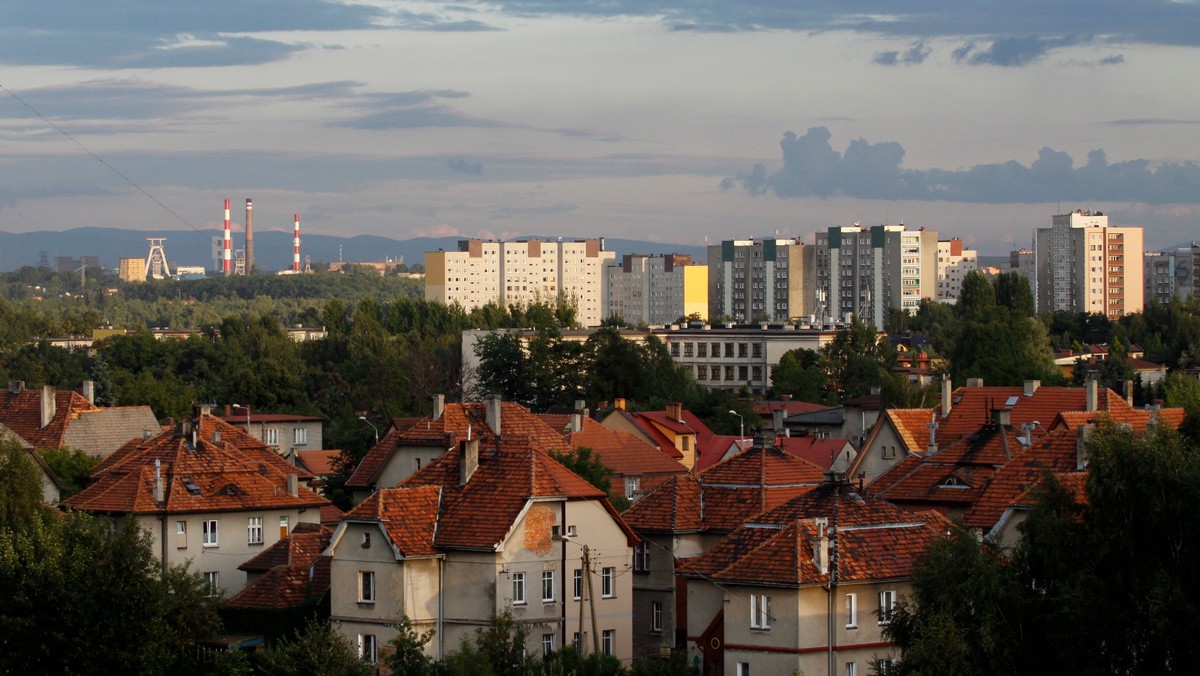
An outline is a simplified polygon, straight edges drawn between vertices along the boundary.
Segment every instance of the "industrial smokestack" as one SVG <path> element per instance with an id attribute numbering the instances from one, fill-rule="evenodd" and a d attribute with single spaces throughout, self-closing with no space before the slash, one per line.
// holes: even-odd
<path id="1" fill-rule="evenodd" d="M 228 276 L 232 275 L 231 246 L 230 206 L 230 200 L 225 198 L 224 203 L 223 258 L 223 270 L 224 276 Z"/>
<path id="2" fill-rule="evenodd" d="M 300 252 L 300 218 L 298 214 L 294 214 L 293 260 L 293 271 L 297 273 L 301 271 Z"/>
<path id="3" fill-rule="evenodd" d="M 254 266 L 253 232 L 252 217 L 252 199 L 246 198 L 245 207 L 246 212 L 245 219 L 246 250 L 245 255 L 246 259 L 245 266 L 245 270 L 247 275 L 251 274 Z"/>

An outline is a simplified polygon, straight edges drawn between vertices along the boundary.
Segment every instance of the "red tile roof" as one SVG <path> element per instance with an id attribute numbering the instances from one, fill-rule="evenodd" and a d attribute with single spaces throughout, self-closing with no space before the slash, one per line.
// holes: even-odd
<path id="1" fill-rule="evenodd" d="M 601 462 L 618 476 L 664 475 L 686 473 L 688 469 L 677 461 L 665 456 L 655 447 L 628 432 L 610 430 L 589 417 L 581 417 L 581 430 L 577 432 L 570 431 L 571 415 L 541 414 L 541 418 L 553 429 L 558 430 L 572 449 L 590 448 Z"/>
<path id="2" fill-rule="evenodd" d="M 405 557 L 435 555 L 434 538 L 443 495 L 442 487 L 434 485 L 388 488 L 376 492 L 345 515 L 345 521 L 367 521 L 379 524 L 387 535 L 396 552 Z"/>
<path id="3" fill-rule="evenodd" d="M 90 403 L 81 395 L 73 391 L 53 390 L 55 413 L 47 426 L 41 427 L 41 415 L 42 389 L 22 389 L 18 392 L 14 392 L 10 389 L 0 390 L 0 422 L 37 448 L 60 448 L 63 444 L 63 438 L 70 421 L 82 412 L 98 410 L 98 407 Z"/>
<path id="4" fill-rule="evenodd" d="M 754 412 L 760 416 L 769 419 L 773 417 L 775 411 L 784 411 L 787 416 L 798 413 L 822 410 L 829 408 L 828 404 L 821 404 L 790 400 L 781 400 L 777 401 L 757 401 L 753 403 Z"/>
<path id="5" fill-rule="evenodd" d="M 1061 429 L 1053 431 L 1036 441 L 1029 449 L 1023 450 L 1019 456 L 996 472 L 992 479 L 972 506 L 963 516 L 963 525 L 988 531 L 994 527 L 1005 511 L 1024 491 L 1040 482 L 1046 472 L 1063 472 L 1075 470 L 1077 454 L 1077 431 Z"/>
<path id="6" fill-rule="evenodd" d="M 1045 425 L 1063 411 L 1078 411 L 1086 409 L 1086 387 L 1061 387 L 1043 386 L 1038 388 L 1032 396 L 1025 396 L 1023 387 L 988 387 L 959 387 L 952 394 L 952 409 L 950 415 L 944 419 L 939 415 L 937 438 L 939 445 L 971 434 L 992 421 L 992 409 L 1008 408 L 1010 412 L 1010 423 L 1014 426 L 1038 421 Z M 1097 408 L 1111 413 L 1115 418 L 1133 410 L 1121 395 L 1107 388 L 1099 388 Z M 1014 402 L 1011 407 L 1006 405 L 1010 399 Z"/>
<path id="7" fill-rule="evenodd" d="M 633 505 L 623 516 L 632 528 L 649 532 L 674 532 L 680 530 L 729 531 L 745 522 L 748 518 L 811 490 L 823 481 L 823 471 L 811 463 L 774 448 L 752 447 L 697 475 L 673 477 Z"/>
<path id="8" fill-rule="evenodd" d="M 837 542 L 839 578 L 843 581 L 888 580 L 909 577 L 914 565 L 933 540 L 944 535 L 947 522 L 942 518 L 904 512 L 883 501 L 859 494 L 846 484 L 826 483 L 819 488 L 761 515 L 739 528 L 700 556 L 688 560 L 680 567 L 679 574 L 732 583 L 796 586 L 820 584 L 828 580 L 828 573 L 822 573 L 813 558 L 821 537 L 814 518 L 826 518 Z"/>
<path id="9" fill-rule="evenodd" d="M 230 599 L 229 606 L 244 608 L 277 609 L 293 608 L 317 601 L 327 593 L 330 587 L 330 558 L 322 555 L 329 545 L 333 533 L 329 528 L 316 524 L 301 523 L 297 525 L 287 537 L 241 565 L 238 569 L 262 575 Z"/>
<path id="10" fill-rule="evenodd" d="M 740 438 L 736 435 L 713 435 L 707 444 L 697 449 L 697 456 L 691 471 L 695 473 L 699 473 L 740 452 L 750 447 L 753 439 L 747 438 Z"/>
<path id="11" fill-rule="evenodd" d="M 852 448 L 850 440 L 846 438 L 833 437 L 821 438 L 809 436 L 801 437 L 777 437 L 775 443 L 787 453 L 805 460 L 815 465 L 824 471 L 828 470 L 848 446 Z"/>
<path id="12" fill-rule="evenodd" d="M 212 416 L 201 416 L 194 438 L 171 430 L 146 439 L 132 441 L 98 464 L 93 471 L 94 482 L 79 493 L 63 501 L 64 505 L 83 511 L 126 514 L 181 513 L 231 511 L 266 508 L 315 507 L 327 504 L 326 500 L 301 484 L 295 497 L 288 492 L 288 475 L 295 474 L 300 478 L 312 478 L 308 473 L 292 466 L 258 440 Z M 161 505 L 155 501 L 156 472 L 162 479 L 165 500 Z"/>
<path id="13" fill-rule="evenodd" d="M 337 474 L 342 454 L 341 450 L 313 450 L 297 451 L 296 456 L 300 464 L 314 476 Z"/>
<path id="14" fill-rule="evenodd" d="M 609 414 L 620 416 L 628 421 L 638 429 L 651 443 L 656 445 L 665 456 L 678 460 L 684 458 L 683 454 L 675 445 L 672 439 L 656 426 L 638 417 L 638 415 L 622 409 L 618 409 Z M 697 448 L 702 448 L 705 446 L 698 443 Z"/>

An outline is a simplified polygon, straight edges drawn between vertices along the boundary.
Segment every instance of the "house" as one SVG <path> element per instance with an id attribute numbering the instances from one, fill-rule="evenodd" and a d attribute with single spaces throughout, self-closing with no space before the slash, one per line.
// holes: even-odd
<path id="1" fill-rule="evenodd" d="M 246 431 L 260 441 L 273 448 L 283 457 L 296 464 L 296 454 L 303 451 L 318 450 L 324 449 L 322 437 L 324 417 L 289 414 L 261 413 L 252 413 L 248 406 L 232 406 L 226 405 L 221 419 L 225 422 Z"/>
<path id="2" fill-rule="evenodd" d="M 301 523 L 295 526 L 288 535 L 237 567 L 247 574 L 247 585 L 227 602 L 228 607 L 244 610 L 284 611 L 315 606 L 327 600 L 330 584 L 330 559 L 325 554 L 334 532 L 321 524 Z"/>
<path id="3" fill-rule="evenodd" d="M 66 448 L 79 449 L 91 456 L 104 458 L 133 438 L 159 432 L 161 428 L 149 406 L 114 407 L 98 407 L 92 401 L 94 389 L 90 380 L 83 383 L 82 393 L 45 386 L 36 390 L 26 389 L 22 381 L 12 381 L 7 390 L 0 391 L 0 422 L 36 448 Z"/>
<path id="4" fill-rule="evenodd" d="M 657 654 L 662 648 L 681 648 L 686 640 L 687 595 L 678 593 L 675 572 L 682 561 L 700 554 L 755 515 L 808 492 L 821 484 L 823 477 L 820 469 L 767 443 L 767 436 L 760 434 L 752 447 L 698 473 L 671 477 L 624 513 L 623 518 L 644 540 L 635 555 L 634 616 L 635 656 Z"/>
<path id="5" fill-rule="evenodd" d="M 641 542 L 615 512 L 604 493 L 558 463 L 522 435 L 461 439 L 451 431 L 443 442 L 446 450 L 394 488 L 381 488 L 349 512 L 336 531 L 328 551 L 332 558 L 331 617 L 367 659 L 376 660 L 379 648 L 396 636 L 395 625 L 406 615 L 417 631 L 437 630 L 426 652 L 438 660 L 498 614 L 507 611 L 530 628 L 528 650 L 548 654 L 570 641 L 587 652 L 600 651 L 627 662 L 632 656 L 631 618 L 634 547 Z"/>
<path id="6" fill-rule="evenodd" d="M 552 429 L 540 418 L 518 403 L 502 401 L 499 396 L 491 396 L 484 402 L 444 404 L 442 397 L 435 397 L 433 414 L 404 429 L 393 428 L 365 455 L 345 485 L 357 503 L 381 488 L 393 487 L 447 451 L 445 440 L 450 433 L 460 440 L 477 439 L 485 445 L 493 444 L 498 437 L 528 438 L 532 446 L 543 452 L 569 453 L 571 448 L 560 433 Z"/>
<path id="7" fill-rule="evenodd" d="M 603 426 L 612 430 L 630 432 L 648 443 L 658 447 L 667 456 L 677 459 L 686 467 L 691 468 L 695 463 L 698 449 L 707 444 L 713 434 L 706 424 L 691 412 L 684 410 L 680 402 L 668 402 L 664 411 L 631 412 L 626 409 L 624 399 L 617 399 L 613 410 L 600 421 Z"/>
<path id="8" fill-rule="evenodd" d="M 749 520 L 702 554 L 680 563 L 681 586 L 686 588 L 688 660 L 701 665 L 702 674 L 871 673 L 872 667 L 885 669 L 894 652 L 882 635 L 898 600 L 909 591 L 913 567 L 932 542 L 947 533 L 952 523 L 935 513 L 913 514 L 860 492 L 840 475 L 831 474 L 821 486 Z"/>
<path id="9" fill-rule="evenodd" d="M 575 450 L 582 448 L 591 449 L 593 456 L 610 470 L 611 493 L 622 495 L 630 501 L 635 502 L 672 475 L 687 473 L 688 469 L 676 460 L 665 456 L 658 448 L 644 441 L 630 432 L 608 429 L 586 415 L 586 410 L 579 410 L 570 414 L 539 414 L 540 418 L 551 428 L 560 432 L 569 446 Z"/>
<path id="10" fill-rule="evenodd" d="M 774 445 L 786 453 L 806 460 L 824 471 L 834 470 L 844 473 L 857 454 L 850 440 L 845 438 L 803 436 L 799 437 L 788 436 L 786 429 L 784 434 L 775 433 Z M 691 472 L 698 473 L 734 456 L 751 446 L 753 440 L 725 435 L 714 435 L 711 440 L 707 449 L 703 450 Z"/>
<path id="11" fill-rule="evenodd" d="M 214 593 L 236 594 L 247 584 L 247 575 L 238 566 L 284 538 L 300 523 L 319 523 L 321 507 L 329 502 L 300 483 L 313 477 L 286 462 L 265 444 L 211 414 L 211 407 L 201 406 L 197 416 L 152 436 L 132 440 L 103 460 L 93 469 L 93 483 L 61 504 L 71 509 L 110 516 L 119 522 L 130 518 L 149 533 L 156 555 L 167 564 L 187 564 L 204 575 Z"/>
<path id="12" fill-rule="evenodd" d="M 42 497 L 44 504 L 52 506 L 57 505 L 61 498 L 61 494 L 64 486 L 61 480 L 53 471 L 37 451 L 33 449 L 31 444 L 14 433 L 5 426 L 0 423 L 0 443 L 14 443 L 26 451 L 39 468 Z"/>

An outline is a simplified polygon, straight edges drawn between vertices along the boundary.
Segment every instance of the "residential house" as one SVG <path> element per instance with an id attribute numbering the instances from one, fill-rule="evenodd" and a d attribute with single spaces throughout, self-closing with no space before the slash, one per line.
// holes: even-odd
<path id="1" fill-rule="evenodd" d="M 698 473 L 671 477 L 623 514 L 625 520 L 644 540 L 635 556 L 634 615 L 635 655 L 657 654 L 662 648 L 681 648 L 685 643 L 688 611 L 687 596 L 678 592 L 675 571 L 682 560 L 699 555 L 753 516 L 812 490 L 823 481 L 820 468 L 766 443 L 766 437 L 760 434 L 752 447 Z"/>
<path id="2" fill-rule="evenodd" d="M 42 498 L 44 503 L 53 506 L 60 502 L 63 486 L 62 482 L 37 451 L 33 449 L 31 444 L 14 433 L 5 426 L 0 423 L 0 443 L 14 443 L 24 449 L 39 468 Z"/>
<path id="3" fill-rule="evenodd" d="M 240 565 L 239 569 L 247 574 L 248 585 L 228 601 L 228 607 L 246 611 L 272 611 L 303 610 L 327 602 L 330 583 L 330 558 L 325 554 L 334 532 L 321 524 L 301 523 L 295 526 L 287 536 Z"/>
<path id="4" fill-rule="evenodd" d="M 695 463 L 698 449 L 707 444 L 713 433 L 710 428 L 694 414 L 684 409 L 680 402 L 668 402 L 664 411 L 653 411 L 631 412 L 625 409 L 625 400 L 617 399 L 614 410 L 600 421 L 603 426 L 611 430 L 626 431 L 661 449 L 664 454 L 678 460 L 686 467 L 691 468 Z"/>
<path id="5" fill-rule="evenodd" d="M 572 641 L 586 652 L 597 650 L 627 662 L 632 656 L 631 614 L 634 547 L 640 543 L 601 492 L 538 449 L 523 435 L 502 435 L 497 439 L 460 439 L 452 432 L 446 434 L 446 452 L 432 459 L 398 487 L 380 489 L 349 512 L 336 531 L 329 552 L 332 558 L 331 617 L 367 660 L 377 659 L 379 649 L 396 635 L 395 625 L 406 615 L 417 631 L 437 630 L 426 652 L 439 659 L 505 610 L 530 629 L 528 650 L 547 654 Z"/>
<path id="6" fill-rule="evenodd" d="M 303 451 L 323 450 L 323 428 L 324 418 L 316 416 L 308 416 L 291 414 L 253 413 L 249 407 L 227 405 L 221 419 L 227 423 L 245 430 L 260 441 L 273 448 L 279 454 L 293 464 L 297 463 L 296 454 Z"/>
<path id="7" fill-rule="evenodd" d="M 93 483 L 62 503 L 72 509 L 111 516 L 119 522 L 130 518 L 149 533 L 156 555 L 169 565 L 188 563 L 205 576 L 214 593 L 235 594 L 246 585 L 248 575 L 237 567 L 286 536 L 300 523 L 319 523 L 321 507 L 329 502 L 300 483 L 312 476 L 287 463 L 265 444 L 211 414 L 209 407 L 200 407 L 199 415 L 151 437 L 134 439 L 99 463 L 92 472 Z"/>
<path id="8" fill-rule="evenodd" d="M 83 382 L 82 393 L 45 386 L 36 390 L 26 389 L 22 381 L 12 381 L 7 390 L 0 391 L 0 422 L 36 448 L 76 448 L 94 457 L 104 458 L 135 437 L 157 433 L 162 429 L 149 406 L 115 407 L 98 407 L 93 402 L 93 387 L 91 381 Z"/>
<path id="9" fill-rule="evenodd" d="M 952 527 L 950 522 L 935 513 L 913 514 L 859 491 L 839 475 L 831 474 L 823 485 L 751 519 L 703 553 L 680 563 L 679 574 L 687 596 L 687 642 L 692 661 L 701 663 L 702 674 L 784 674 L 799 673 L 864 674 L 886 669 L 895 654 L 883 634 L 899 599 L 909 592 L 912 570 L 929 545 Z"/>

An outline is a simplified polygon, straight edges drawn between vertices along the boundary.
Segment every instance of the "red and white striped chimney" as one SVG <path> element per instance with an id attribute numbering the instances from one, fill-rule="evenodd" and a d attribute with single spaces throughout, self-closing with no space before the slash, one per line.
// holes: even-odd
<path id="1" fill-rule="evenodd" d="M 294 214 L 294 231 L 293 246 L 294 250 L 293 255 L 293 271 L 297 272 L 301 272 L 300 253 L 300 218 L 298 214 Z"/>
<path id="2" fill-rule="evenodd" d="M 230 200 L 225 198 L 224 203 L 223 257 L 223 272 L 226 277 L 232 275 L 231 258 L 231 236 L 230 213 Z"/>
<path id="3" fill-rule="evenodd" d="M 245 272 L 248 275 L 252 274 L 254 266 L 254 244 L 253 235 L 252 212 L 253 207 L 251 198 L 247 198 L 245 203 L 246 215 Z"/>

